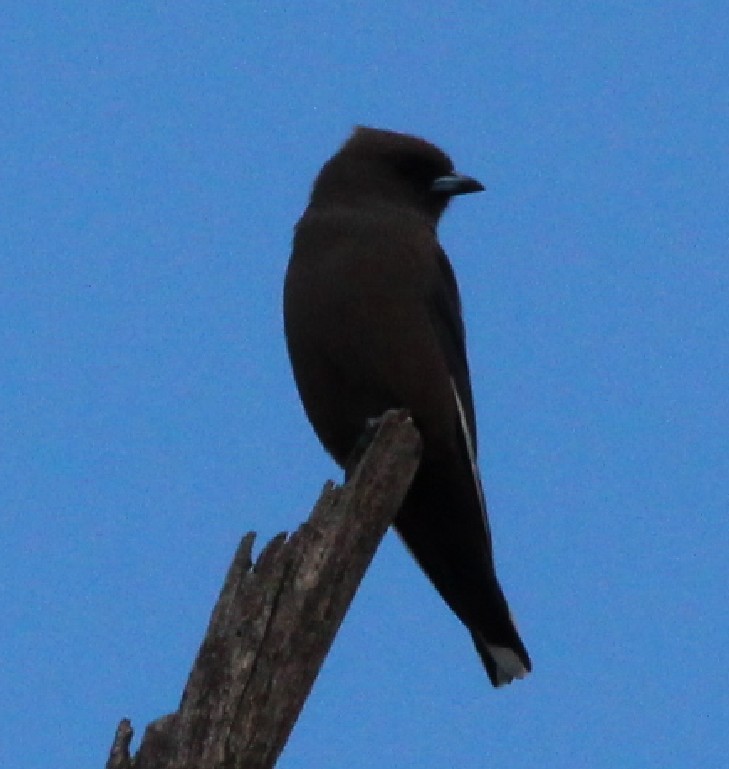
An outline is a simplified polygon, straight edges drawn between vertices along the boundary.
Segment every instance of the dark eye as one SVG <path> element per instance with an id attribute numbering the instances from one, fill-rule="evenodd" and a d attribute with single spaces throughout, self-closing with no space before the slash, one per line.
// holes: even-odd
<path id="1" fill-rule="evenodd" d="M 410 180 L 422 186 L 428 186 L 440 174 L 439 170 L 428 158 L 416 153 L 401 152 L 393 158 L 394 164 L 400 174 Z"/>

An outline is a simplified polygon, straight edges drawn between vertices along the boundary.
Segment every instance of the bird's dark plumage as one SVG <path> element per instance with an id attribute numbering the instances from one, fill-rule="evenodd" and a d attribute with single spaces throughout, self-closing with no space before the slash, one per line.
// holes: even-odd
<path id="1" fill-rule="evenodd" d="M 388 131 L 360 127 L 323 167 L 314 185 L 308 208 L 298 223 L 284 289 L 285 330 L 294 375 L 307 414 L 321 442 L 343 467 L 368 423 L 390 408 L 408 407 L 423 438 L 423 459 L 394 525 L 419 564 L 450 607 L 469 630 L 494 686 L 525 676 L 532 665 L 512 619 L 494 569 L 490 533 L 476 460 L 476 427 L 459 294 L 452 268 L 436 237 L 436 225 L 452 196 L 484 189 L 478 181 L 455 173 L 450 157 L 424 140 Z"/>

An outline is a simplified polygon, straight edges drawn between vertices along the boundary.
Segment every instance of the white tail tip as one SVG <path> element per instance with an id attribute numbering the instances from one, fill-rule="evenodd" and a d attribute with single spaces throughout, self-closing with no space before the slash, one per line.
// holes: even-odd
<path id="1" fill-rule="evenodd" d="M 486 647 L 496 666 L 496 686 L 499 686 L 510 683 L 515 679 L 522 679 L 526 677 L 528 671 L 516 653 L 510 648 L 487 644 Z"/>

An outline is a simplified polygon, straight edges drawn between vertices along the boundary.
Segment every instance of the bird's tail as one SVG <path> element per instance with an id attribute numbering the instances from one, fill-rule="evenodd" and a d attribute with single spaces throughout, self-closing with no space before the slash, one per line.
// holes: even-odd
<path id="1" fill-rule="evenodd" d="M 497 645 L 486 640 L 485 636 L 478 630 L 470 629 L 474 644 L 493 686 L 497 687 L 510 683 L 515 679 L 523 679 L 531 670 L 531 663 L 528 654 L 515 629 L 514 633 L 515 639 L 513 643 L 508 646 Z"/>
<path id="2" fill-rule="evenodd" d="M 475 645 L 493 685 L 497 687 L 525 677 L 531 669 L 531 663 L 503 594 L 494 573 L 492 589 L 496 594 L 491 602 L 492 610 L 496 616 L 490 618 L 491 634 L 496 630 L 500 639 L 507 639 L 499 643 L 487 640 L 487 634 L 474 625 L 468 624 Z M 469 424 L 455 380 L 451 378 L 452 390 L 459 418 L 461 432 L 472 475 L 473 486 L 477 494 L 484 532 L 486 536 L 486 549 L 490 551 L 490 531 L 481 481 L 476 458 L 475 446 L 469 428 Z"/>

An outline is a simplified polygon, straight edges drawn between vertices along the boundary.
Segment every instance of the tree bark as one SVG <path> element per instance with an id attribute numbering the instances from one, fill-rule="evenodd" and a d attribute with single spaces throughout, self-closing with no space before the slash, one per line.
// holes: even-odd
<path id="1" fill-rule="evenodd" d="M 380 542 L 400 506 L 418 466 L 421 445 L 419 436 L 406 411 L 390 411 L 384 415 L 374 438 L 348 482 L 339 488 L 329 481 L 308 520 L 289 538 L 285 533 L 272 538 L 252 565 L 253 532 L 244 536 L 231 565 L 177 711 L 150 723 L 135 758 L 130 757 L 131 723 L 125 719 L 119 724 L 106 769 L 264 769 L 273 767 L 284 746 L 358 586 Z"/>

